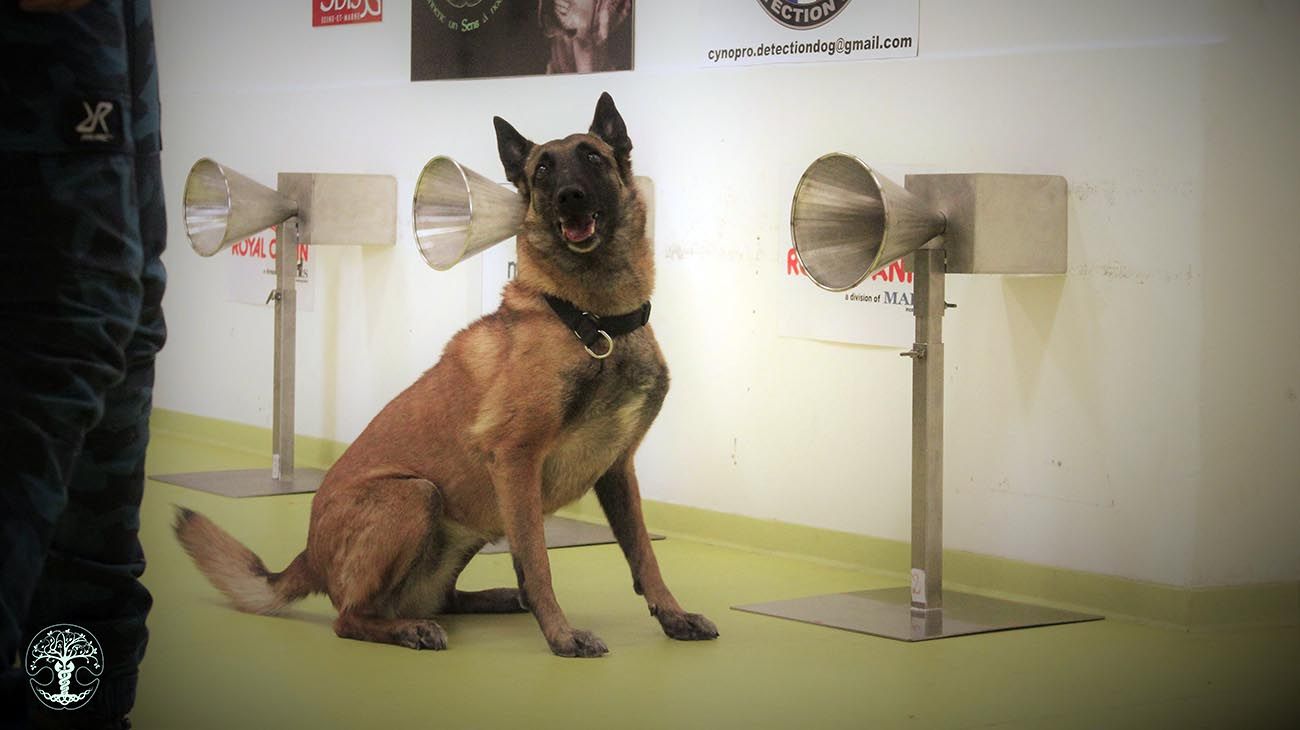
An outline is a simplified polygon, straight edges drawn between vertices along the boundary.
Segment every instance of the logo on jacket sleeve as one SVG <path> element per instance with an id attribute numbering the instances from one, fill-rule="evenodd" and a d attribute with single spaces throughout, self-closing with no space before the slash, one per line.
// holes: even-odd
<path id="1" fill-rule="evenodd" d="M 82 101 L 82 105 L 85 112 L 85 118 L 73 128 L 80 136 L 81 141 L 108 142 L 112 141 L 113 136 L 109 128 L 109 115 L 115 110 L 115 105 L 109 101 L 97 101 L 92 108 L 91 102 Z"/>
<path id="2" fill-rule="evenodd" d="M 130 107 L 123 104 L 123 100 L 111 97 L 90 97 L 76 96 L 65 100 L 60 111 L 62 120 L 58 127 L 65 142 L 75 147 L 113 151 L 126 150 L 130 141 L 126 134 L 124 112 L 129 112 Z"/>

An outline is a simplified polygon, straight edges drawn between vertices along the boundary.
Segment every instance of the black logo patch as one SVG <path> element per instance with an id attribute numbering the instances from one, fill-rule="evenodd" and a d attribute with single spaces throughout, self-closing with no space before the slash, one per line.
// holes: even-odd
<path id="1" fill-rule="evenodd" d="M 115 99 L 93 98 L 87 98 L 68 102 L 63 122 L 65 139 L 77 146 L 99 148 L 119 148 L 124 144 L 121 102 Z"/>
<path id="2" fill-rule="evenodd" d="M 851 0 L 758 0 L 759 3 L 774 20 L 784 26 L 798 30 L 805 30 L 818 27 L 830 21 L 848 5 Z"/>

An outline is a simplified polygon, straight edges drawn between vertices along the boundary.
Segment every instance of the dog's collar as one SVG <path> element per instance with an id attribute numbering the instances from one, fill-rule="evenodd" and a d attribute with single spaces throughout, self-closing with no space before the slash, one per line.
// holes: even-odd
<path id="1" fill-rule="evenodd" d="M 563 299 L 548 294 L 543 297 L 555 313 L 582 343 L 588 354 L 597 359 L 605 359 L 613 352 L 614 346 L 613 338 L 629 334 L 647 324 L 650 316 L 651 304 L 647 301 L 634 311 L 615 316 L 602 317 L 579 309 L 573 304 Z M 603 338 L 605 342 L 602 352 L 592 348 Z"/>

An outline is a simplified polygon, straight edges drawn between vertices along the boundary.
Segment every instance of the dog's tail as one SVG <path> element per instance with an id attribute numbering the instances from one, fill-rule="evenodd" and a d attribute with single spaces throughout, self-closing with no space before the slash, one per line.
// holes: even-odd
<path id="1" fill-rule="evenodd" d="M 261 614 L 275 614 L 284 610 L 287 606 L 311 593 L 323 590 L 323 586 L 308 564 L 306 551 L 301 552 L 281 573 L 270 573 L 258 556 L 205 516 L 186 508 L 178 508 L 173 526 L 177 538 L 205 577 L 231 600 L 236 608 L 242 611 Z"/>

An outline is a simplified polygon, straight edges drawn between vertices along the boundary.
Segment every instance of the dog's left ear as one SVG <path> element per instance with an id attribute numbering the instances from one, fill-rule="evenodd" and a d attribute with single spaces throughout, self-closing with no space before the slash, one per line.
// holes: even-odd
<path id="1" fill-rule="evenodd" d="M 598 100 L 594 117 L 589 132 L 606 142 L 612 148 L 619 163 L 620 171 L 625 179 L 631 179 L 631 166 L 630 155 L 633 145 L 628 135 L 624 121 L 618 111 L 609 92 L 604 92 Z"/>

